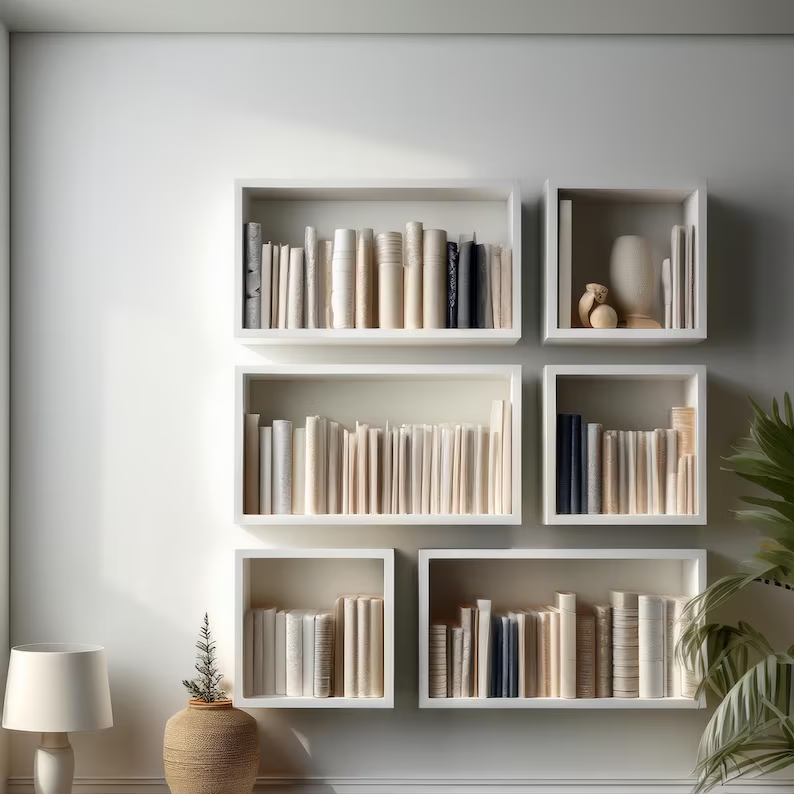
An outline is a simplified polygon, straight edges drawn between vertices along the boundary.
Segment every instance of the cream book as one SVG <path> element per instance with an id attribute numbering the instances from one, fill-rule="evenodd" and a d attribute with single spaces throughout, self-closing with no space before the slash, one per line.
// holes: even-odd
<path id="1" fill-rule="evenodd" d="M 357 641 L 356 664 L 356 686 L 357 696 L 361 698 L 370 697 L 371 683 L 371 659 L 370 655 L 371 629 L 370 619 L 371 615 L 371 598 L 367 596 L 358 596 L 357 601 Z"/>
<path id="2" fill-rule="evenodd" d="M 546 607 L 549 613 L 549 622 L 550 626 L 549 639 L 549 687 L 550 697 L 560 697 L 560 672 L 561 668 L 560 661 L 560 611 L 555 607 L 550 605 Z"/>
<path id="3" fill-rule="evenodd" d="M 478 630 L 478 697 L 483 698 L 489 697 L 491 669 L 491 601 L 484 599 L 478 599 L 476 603 L 479 623 Z"/>
<path id="4" fill-rule="evenodd" d="M 243 687 L 244 696 L 249 697 L 254 696 L 254 610 L 247 609 L 244 620 L 244 664 Z"/>
<path id="5" fill-rule="evenodd" d="M 351 698 L 358 696 L 358 677 L 356 664 L 358 651 L 357 610 L 357 596 L 345 596 L 344 602 L 343 673 L 343 689 L 344 697 Z"/>
<path id="6" fill-rule="evenodd" d="M 430 504 L 431 486 L 432 466 L 431 462 L 432 454 L 432 438 L 433 428 L 425 424 L 424 429 L 422 464 L 421 493 L 421 513 L 427 515 L 431 513 Z"/>
<path id="7" fill-rule="evenodd" d="M 398 428 L 392 428 L 391 432 L 392 438 L 391 442 L 392 454 L 392 462 L 391 509 L 391 514 L 400 514 L 400 465 L 399 465 L 401 445 L 400 444 L 400 434 Z"/>
<path id="8" fill-rule="evenodd" d="M 280 248 L 279 277 L 278 304 L 278 328 L 283 329 L 287 328 L 288 283 L 289 279 L 290 246 L 282 244 Z"/>
<path id="9" fill-rule="evenodd" d="M 317 610 L 311 609 L 306 611 L 303 617 L 302 660 L 302 693 L 304 697 L 313 697 L 314 693 L 315 620 Z"/>
<path id="10" fill-rule="evenodd" d="M 314 664 L 313 697 L 323 698 L 331 696 L 333 689 L 334 635 L 334 623 L 333 616 L 330 611 L 320 611 L 315 614 L 314 627 Z"/>
<path id="11" fill-rule="evenodd" d="M 292 484 L 293 488 L 292 493 L 292 514 L 302 515 L 306 512 L 305 507 L 305 481 L 306 449 L 306 433 L 305 428 L 293 428 L 293 461 Z"/>
<path id="12" fill-rule="evenodd" d="M 369 479 L 368 490 L 369 514 L 376 515 L 382 512 L 379 498 L 380 492 L 379 484 L 380 480 L 380 467 L 379 462 L 382 443 L 381 437 L 383 431 L 379 428 L 370 428 L 368 431 L 369 448 L 368 453 Z"/>
<path id="13" fill-rule="evenodd" d="M 344 669 L 345 645 L 345 597 L 342 596 L 336 599 L 334 610 L 334 658 L 333 681 L 333 690 L 332 694 L 336 697 L 343 697 L 345 688 Z"/>
<path id="14" fill-rule="evenodd" d="M 382 598 L 372 597 L 370 604 L 370 637 L 369 648 L 370 686 L 368 696 L 375 698 L 384 698 L 384 603 Z"/>
<path id="15" fill-rule="evenodd" d="M 537 617 L 537 697 L 550 697 L 551 687 L 550 681 L 551 671 L 551 633 L 550 612 L 542 607 L 535 610 Z"/>
<path id="16" fill-rule="evenodd" d="M 357 427 L 356 441 L 357 455 L 356 469 L 357 475 L 357 479 L 356 514 L 366 515 L 369 511 L 368 494 L 369 468 L 368 458 L 369 442 L 369 425 L 360 423 Z"/>
<path id="17" fill-rule="evenodd" d="M 349 491 L 350 487 L 349 476 L 350 433 L 347 429 L 342 429 L 342 447 L 341 470 L 341 495 L 340 514 L 349 514 Z"/>
<path id="18" fill-rule="evenodd" d="M 411 513 L 416 514 L 421 514 L 422 510 L 421 500 L 422 494 L 422 464 L 424 453 L 425 434 L 423 425 L 414 425 L 409 427 L 410 437 L 411 459 L 410 465 L 411 471 L 410 485 L 411 499 Z"/>
<path id="19" fill-rule="evenodd" d="M 382 434 L 381 469 L 382 480 L 381 489 L 381 513 L 388 514 L 392 512 L 392 494 L 391 490 L 392 484 L 392 435 L 389 423 L 388 421 Z"/>
<path id="20" fill-rule="evenodd" d="M 452 670 L 451 683 L 452 697 L 458 698 L 462 697 L 462 677 L 463 655 L 463 629 L 460 627 L 452 627 L 450 631 L 452 651 L 451 658 L 451 672 Z"/>
<path id="21" fill-rule="evenodd" d="M 286 616 L 287 612 L 284 610 L 279 610 L 276 614 L 275 621 L 275 695 L 286 695 Z"/>
<path id="22" fill-rule="evenodd" d="M 253 692 L 254 696 L 264 696 L 264 610 L 256 607 L 253 611 L 254 615 L 253 622 Z"/>
<path id="23" fill-rule="evenodd" d="M 501 513 L 509 514 L 513 513 L 512 486 L 512 404 L 508 401 L 503 401 L 503 417 L 501 439 L 502 452 L 501 479 L 502 488 Z"/>
<path id="24" fill-rule="evenodd" d="M 447 515 L 451 514 L 452 508 L 452 480 L 454 449 L 454 427 L 445 424 L 441 429 L 441 474 L 440 497 L 440 514 Z"/>
<path id="25" fill-rule="evenodd" d="M 341 465 L 342 451 L 341 428 L 338 422 L 330 421 L 328 425 L 328 432 L 327 447 L 328 451 L 327 470 L 327 490 L 326 494 L 327 510 L 329 514 L 339 514 L 341 510 Z"/>
<path id="26" fill-rule="evenodd" d="M 272 427 L 268 426 L 259 428 L 260 436 L 260 462 L 259 466 L 260 482 L 259 490 L 260 500 L 260 506 L 259 510 L 260 514 L 267 515 L 272 514 Z"/>
<path id="27" fill-rule="evenodd" d="M 441 437 L 439 425 L 433 425 L 431 443 L 431 456 L 430 509 L 431 514 L 437 515 L 440 514 L 440 505 L 441 501 L 440 496 L 441 466 Z"/>
<path id="28" fill-rule="evenodd" d="M 576 593 L 559 590 L 556 594 L 556 607 L 559 611 L 559 631 L 560 697 L 567 698 L 576 698 L 576 636 L 577 632 L 576 609 Z"/>
<path id="29" fill-rule="evenodd" d="M 473 612 L 475 608 L 468 606 L 461 606 L 459 609 L 459 620 L 461 625 L 462 633 L 461 670 L 461 697 L 467 698 L 472 697 L 473 691 L 472 681 L 473 675 L 472 655 L 473 645 L 472 641 L 473 621 Z"/>
<path id="30" fill-rule="evenodd" d="M 503 419 L 503 401 L 495 399 L 492 403 L 489 442 L 488 475 L 488 514 L 502 514 L 502 488 L 501 473 L 502 455 L 501 442 Z"/>
<path id="31" fill-rule="evenodd" d="M 263 693 L 266 697 L 275 695 L 275 621 L 277 609 L 274 607 L 263 609 L 263 633 L 262 637 L 263 643 Z"/>
<path id="32" fill-rule="evenodd" d="M 461 458 L 461 426 L 456 424 L 454 428 L 453 445 L 452 474 L 452 489 L 451 514 L 458 514 L 461 512 L 460 507 L 460 480 Z"/>
<path id="33" fill-rule="evenodd" d="M 303 695 L 303 661 L 302 657 L 303 635 L 303 617 L 306 610 L 290 610 L 286 616 L 286 695 L 290 697 L 299 697 Z"/>

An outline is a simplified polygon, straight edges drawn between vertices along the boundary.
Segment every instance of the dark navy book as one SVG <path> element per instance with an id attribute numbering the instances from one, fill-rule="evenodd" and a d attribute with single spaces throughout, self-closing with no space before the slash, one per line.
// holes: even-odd
<path id="1" fill-rule="evenodd" d="M 501 697 L 502 679 L 502 624 L 500 616 L 493 616 L 492 621 L 491 666 L 491 676 L 489 697 Z"/>
<path id="2" fill-rule="evenodd" d="M 557 514 L 571 514 L 571 508 L 572 432 L 572 414 L 558 414 L 557 421 Z"/>
<path id="3" fill-rule="evenodd" d="M 510 673 L 512 653 L 511 652 L 512 636 L 510 620 L 508 616 L 502 616 L 502 671 L 501 690 L 500 694 L 502 698 L 506 698 L 510 697 Z"/>
<path id="4" fill-rule="evenodd" d="M 510 622 L 510 628 L 511 632 L 510 639 L 510 686 L 509 697 L 514 698 L 518 698 L 519 658 L 519 630 L 517 619 Z"/>
<path id="5" fill-rule="evenodd" d="M 581 487 L 581 435 L 582 419 L 580 415 L 572 415 L 571 420 L 571 506 L 570 512 L 574 514 L 582 514 Z"/>

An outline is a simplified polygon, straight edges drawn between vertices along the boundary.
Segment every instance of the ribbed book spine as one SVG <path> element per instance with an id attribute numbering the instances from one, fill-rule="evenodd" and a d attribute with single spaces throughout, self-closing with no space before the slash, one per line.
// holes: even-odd
<path id="1" fill-rule="evenodd" d="M 429 698 L 447 698 L 447 674 L 448 670 L 447 655 L 447 626 L 443 624 L 435 624 L 430 627 L 429 646 Z"/>
<path id="2" fill-rule="evenodd" d="M 595 617 L 591 615 L 577 615 L 576 620 L 576 698 L 595 698 Z"/>
<path id="3" fill-rule="evenodd" d="M 601 486 L 602 476 L 601 471 L 603 426 L 596 423 L 591 423 L 587 426 L 587 489 L 588 493 L 587 510 L 588 514 L 601 514 Z"/>
<path id="4" fill-rule="evenodd" d="M 330 612 L 320 612 L 315 616 L 314 661 L 314 672 L 313 693 L 314 697 L 323 698 L 331 697 L 333 690 L 333 670 L 335 630 L 333 617 Z"/>
<path id="5" fill-rule="evenodd" d="M 594 606 L 595 616 L 595 697 L 612 697 L 612 621 L 611 606 L 604 604 L 598 604 Z"/>

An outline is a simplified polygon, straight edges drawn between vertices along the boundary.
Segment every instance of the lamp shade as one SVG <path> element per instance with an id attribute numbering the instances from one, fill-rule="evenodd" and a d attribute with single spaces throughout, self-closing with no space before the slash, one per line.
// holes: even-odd
<path id="1" fill-rule="evenodd" d="M 113 722 L 105 652 L 101 646 L 77 644 L 31 644 L 15 647 L 11 651 L 2 724 L 4 728 L 23 731 L 42 732 L 68 732 L 98 730 L 111 727 Z"/>

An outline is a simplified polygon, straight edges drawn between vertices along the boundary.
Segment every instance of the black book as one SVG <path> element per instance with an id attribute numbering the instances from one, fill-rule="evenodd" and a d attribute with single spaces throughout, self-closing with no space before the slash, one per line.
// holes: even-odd
<path id="1" fill-rule="evenodd" d="M 571 428 L 571 449 L 570 453 L 571 459 L 571 513 L 576 514 L 582 514 L 581 487 L 581 433 L 582 421 L 580 415 L 573 415 L 571 418 L 572 423 Z"/>
<path id="2" fill-rule="evenodd" d="M 447 242 L 447 309 L 446 328 L 458 328 L 458 267 L 459 253 L 457 243 L 451 242 Z"/>
<path id="3" fill-rule="evenodd" d="M 571 507 L 572 433 L 572 414 L 558 414 L 557 423 L 557 514 L 571 514 Z"/>
<path id="4" fill-rule="evenodd" d="M 501 697 L 502 681 L 502 624 L 500 615 L 492 617 L 491 660 L 491 676 L 489 697 Z"/>
<path id="5" fill-rule="evenodd" d="M 581 507 L 580 514 L 588 514 L 588 496 L 587 473 L 588 465 L 587 461 L 588 455 L 587 430 L 587 424 L 582 421 L 581 426 L 580 461 L 580 469 L 581 483 L 580 487 L 581 501 Z"/>
<path id="6" fill-rule="evenodd" d="M 488 253 L 487 246 L 483 244 L 476 245 L 476 310 L 475 315 L 477 328 L 487 328 L 487 314 L 489 294 L 489 290 Z"/>
<path id="7" fill-rule="evenodd" d="M 510 639 L 510 684 L 509 697 L 514 698 L 518 698 L 519 658 L 519 633 L 518 620 L 514 619 L 510 621 L 511 636 Z"/>
<path id="8" fill-rule="evenodd" d="M 458 253 L 457 286 L 457 328 L 469 328 L 476 327 L 476 314 L 471 313 L 475 299 L 474 295 L 475 287 L 475 273 L 474 269 L 475 255 L 474 245 L 472 241 L 462 241 Z"/>

